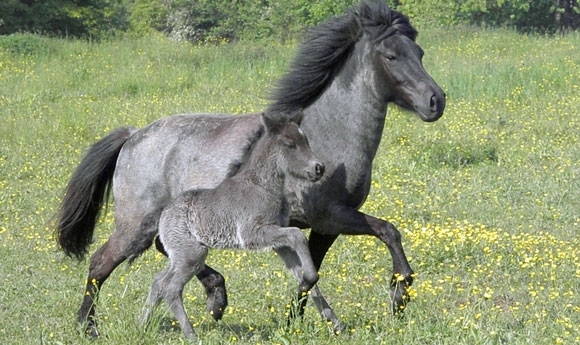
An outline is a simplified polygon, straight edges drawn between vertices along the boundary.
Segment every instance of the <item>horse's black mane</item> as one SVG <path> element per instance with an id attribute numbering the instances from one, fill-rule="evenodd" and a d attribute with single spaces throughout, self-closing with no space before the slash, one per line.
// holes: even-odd
<path id="1" fill-rule="evenodd" d="M 297 109 L 303 109 L 309 106 L 321 95 L 344 65 L 351 53 L 355 44 L 365 31 L 373 41 L 380 41 L 397 32 L 415 40 L 417 32 L 411 25 L 407 17 L 396 11 L 392 11 L 383 0 L 364 1 L 348 13 L 331 19 L 309 30 L 306 35 L 306 39 L 300 46 L 287 74 L 278 80 L 271 94 L 272 103 L 268 110 L 280 113 L 290 113 Z"/>

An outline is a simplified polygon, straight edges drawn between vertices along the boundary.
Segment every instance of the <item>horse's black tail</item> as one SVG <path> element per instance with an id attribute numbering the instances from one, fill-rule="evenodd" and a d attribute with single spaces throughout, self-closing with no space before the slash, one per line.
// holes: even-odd
<path id="1" fill-rule="evenodd" d="M 107 201 L 111 187 L 117 159 L 120 151 L 124 144 L 136 130 L 129 127 L 122 127 L 117 129 L 98 141 L 90 147 L 69 181 L 57 215 L 56 228 L 59 245 L 68 256 L 75 257 L 80 260 L 87 254 L 89 245 L 92 241 L 94 228 L 103 204 Z"/>

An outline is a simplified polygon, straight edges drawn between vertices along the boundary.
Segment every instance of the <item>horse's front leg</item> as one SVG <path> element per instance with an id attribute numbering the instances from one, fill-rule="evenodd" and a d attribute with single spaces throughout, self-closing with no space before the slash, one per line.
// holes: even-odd
<path id="1" fill-rule="evenodd" d="M 328 236 L 335 236 L 340 234 L 351 235 L 372 235 L 377 237 L 386 244 L 392 257 L 393 267 L 393 275 L 391 279 L 391 291 L 390 295 L 392 303 L 392 311 L 396 314 L 403 310 L 409 300 L 409 296 L 407 289 L 412 285 L 414 273 L 407 259 L 402 246 L 400 233 L 392 223 L 365 214 L 350 207 L 335 205 L 329 209 L 329 215 L 321 222 L 312 228 L 318 235 L 311 234 L 310 245 L 310 249 L 314 258 L 319 257 L 323 258 L 322 254 L 317 252 L 316 245 L 318 241 L 323 241 Z M 326 246 L 322 245 L 319 249 L 324 250 Z M 323 298 L 321 294 L 319 298 Z"/>

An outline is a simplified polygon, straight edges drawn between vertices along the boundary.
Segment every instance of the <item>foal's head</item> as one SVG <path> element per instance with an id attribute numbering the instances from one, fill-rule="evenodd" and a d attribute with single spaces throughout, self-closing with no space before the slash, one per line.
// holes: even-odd
<path id="1" fill-rule="evenodd" d="M 283 116 L 278 114 L 268 113 L 264 113 L 262 117 L 266 132 L 266 136 L 273 140 L 276 148 L 273 150 L 276 152 L 272 159 L 277 159 L 278 166 L 281 170 L 290 175 L 302 179 L 306 179 L 313 182 L 320 180 L 324 173 L 325 168 L 324 164 L 317 159 L 311 149 L 305 135 L 297 123 L 301 114 L 300 112 L 291 116 Z"/>

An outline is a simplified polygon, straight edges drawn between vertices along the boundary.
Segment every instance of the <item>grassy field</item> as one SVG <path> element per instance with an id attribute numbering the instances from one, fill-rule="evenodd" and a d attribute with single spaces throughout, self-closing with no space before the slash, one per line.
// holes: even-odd
<path id="1" fill-rule="evenodd" d="M 216 324 L 204 310 L 204 292 L 195 280 L 186 287 L 186 306 L 203 344 L 512 344 L 580 344 L 580 139 L 580 34 L 550 37 L 520 35 L 511 31 L 459 28 L 446 31 L 421 31 L 418 41 L 426 51 L 424 65 L 449 95 L 445 116 L 432 125 L 394 107 L 389 108 L 383 140 L 375 165 L 373 189 L 363 210 L 394 222 L 403 234 L 404 247 L 417 274 L 412 301 L 403 320 L 392 317 L 387 308 L 391 261 L 385 246 L 371 237 L 341 237 L 329 252 L 321 273 L 320 285 L 348 330 L 337 337 L 310 304 L 302 323 L 285 327 L 286 305 L 296 285 L 274 253 L 212 252 L 207 261 L 226 276 L 231 302 L 223 321 Z M 68 259 L 57 249 L 50 221 L 65 185 L 86 147 L 118 125 L 142 126 L 162 116 L 183 112 L 249 112 L 264 109 L 268 88 L 284 71 L 295 50 L 295 45 L 241 44 L 202 47 L 172 43 L 157 37 L 96 43 L 18 36 L 0 38 L 0 329 L 0 344 L 181 344 L 185 341 L 166 308 L 159 308 L 154 326 L 143 333 L 136 323 L 154 274 L 166 265 L 165 258 L 151 250 L 131 266 L 119 267 L 103 287 L 98 309 L 102 339 L 92 342 L 83 337 L 75 322 L 88 264 Z M 113 227 L 111 212 L 100 223 L 92 250 L 105 241 Z"/>

